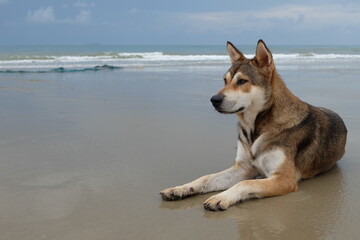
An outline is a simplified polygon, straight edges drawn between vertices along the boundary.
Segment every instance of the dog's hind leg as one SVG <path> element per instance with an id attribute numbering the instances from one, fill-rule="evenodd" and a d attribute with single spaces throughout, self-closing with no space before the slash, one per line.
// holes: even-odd
<path id="1" fill-rule="evenodd" d="M 162 199 L 171 201 L 172 200 L 178 200 L 192 195 L 224 190 L 229 188 L 240 181 L 254 178 L 259 175 L 258 171 L 253 167 L 249 164 L 245 162 L 236 162 L 233 166 L 221 172 L 204 176 L 197 179 L 189 183 L 179 186 L 171 188 L 166 189 L 160 192 Z"/>

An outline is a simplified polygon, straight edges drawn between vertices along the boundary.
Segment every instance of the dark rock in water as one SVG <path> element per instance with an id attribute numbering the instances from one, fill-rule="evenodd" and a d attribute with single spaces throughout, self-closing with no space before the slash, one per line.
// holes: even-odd
<path id="1" fill-rule="evenodd" d="M 54 72 L 65 72 L 66 71 L 65 68 L 61 67 L 57 68 L 51 70 Z"/>
<path id="2" fill-rule="evenodd" d="M 103 69 L 110 69 L 108 70 L 120 69 L 121 67 L 109 65 L 104 65 L 100 67 Z"/>

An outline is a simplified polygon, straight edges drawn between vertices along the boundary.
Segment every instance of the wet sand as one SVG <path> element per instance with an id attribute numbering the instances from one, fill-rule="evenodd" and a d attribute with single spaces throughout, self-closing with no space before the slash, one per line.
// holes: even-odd
<path id="1" fill-rule="evenodd" d="M 343 118 L 349 130 L 346 154 L 332 170 L 316 178 L 301 182 L 298 191 L 285 196 L 246 201 L 223 212 L 209 212 L 203 209 L 202 203 L 214 193 L 198 196 L 175 202 L 164 202 L 157 193 L 165 188 L 185 183 L 206 174 L 220 171 L 232 165 L 236 149 L 236 120 L 234 116 L 221 115 L 214 111 L 208 99 L 222 86 L 222 75 L 228 66 L 208 69 L 186 67 L 174 69 L 170 68 L 160 70 L 142 69 L 126 69 L 93 73 L 9 74 L 0 74 L 0 149 L 1 153 L 0 184 L 0 233 L 3 240 L 74 239 L 234 239 L 357 239 L 360 232 L 359 186 L 360 120 L 359 72 L 280 70 L 290 89 L 307 102 L 336 110 Z"/>

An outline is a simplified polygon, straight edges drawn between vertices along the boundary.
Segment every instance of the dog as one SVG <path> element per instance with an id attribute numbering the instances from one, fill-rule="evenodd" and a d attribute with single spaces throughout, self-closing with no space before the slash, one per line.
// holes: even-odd
<path id="1" fill-rule="evenodd" d="M 194 195 L 219 191 L 223 191 L 207 199 L 204 204 L 205 209 L 213 211 L 221 211 L 247 199 L 277 196 L 297 191 L 299 180 L 311 178 L 328 170 L 344 155 L 347 135 L 347 130 L 345 124 L 338 114 L 325 108 L 315 107 L 302 101 L 289 90 L 278 73 L 271 53 L 264 41 L 259 39 L 256 50 L 256 55 L 251 59 L 246 58 L 231 42 L 227 42 L 227 51 L 230 57 L 232 65 L 224 76 L 224 87 L 215 95 L 211 99 L 212 104 L 218 112 L 226 114 L 235 114 L 238 118 L 238 139 L 236 159 L 232 167 L 221 172 L 204 176 L 184 185 L 166 189 L 160 192 L 162 199 L 167 200 L 177 200 Z"/>

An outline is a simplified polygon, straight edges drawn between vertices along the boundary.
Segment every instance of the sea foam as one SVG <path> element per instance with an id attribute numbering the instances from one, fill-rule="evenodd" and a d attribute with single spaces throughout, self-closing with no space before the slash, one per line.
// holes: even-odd
<path id="1" fill-rule="evenodd" d="M 0 70 L 3 72 L 7 70 L 17 69 L 18 70 L 33 68 L 39 69 L 72 68 L 72 67 L 89 68 L 96 66 L 107 65 L 118 67 L 140 67 L 155 66 L 159 67 L 164 66 L 177 66 L 193 64 L 205 65 L 208 64 L 229 64 L 229 57 L 225 54 L 176 54 L 154 51 L 156 52 L 100 52 L 91 54 L 51 55 L 41 55 L 37 54 L 29 55 L 13 55 L 0 58 Z M 338 54 L 334 53 L 320 54 L 310 52 L 306 53 L 277 53 L 273 54 L 274 60 L 283 63 L 310 63 L 315 61 L 324 62 L 360 62 L 360 55 L 356 54 Z M 254 58 L 253 54 L 244 54 L 248 58 Z"/>

